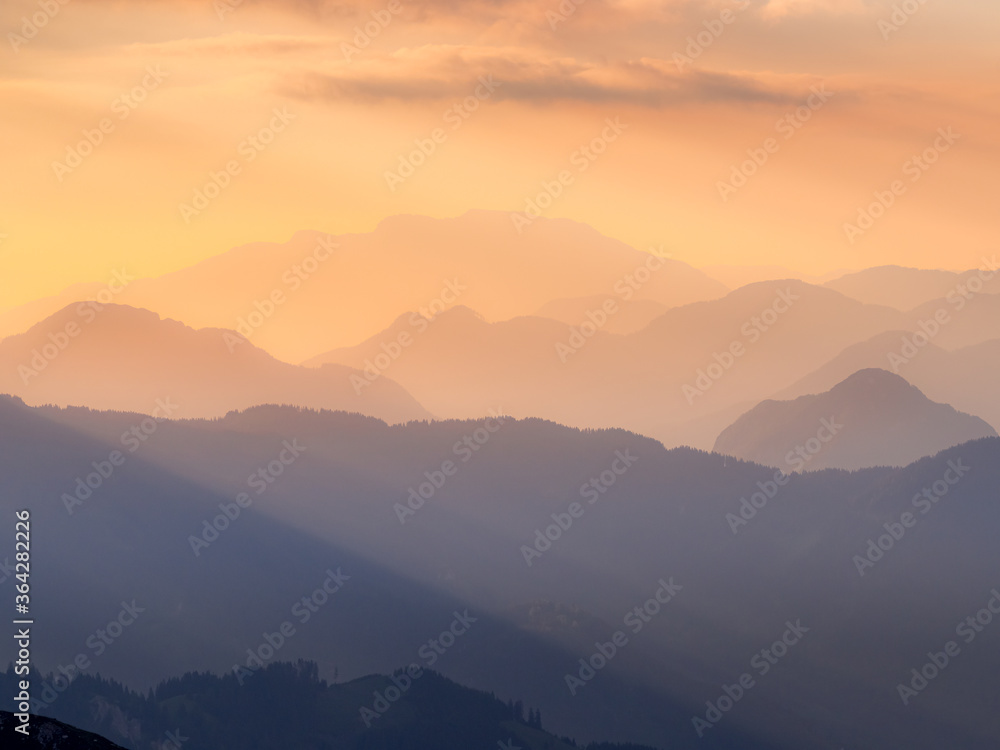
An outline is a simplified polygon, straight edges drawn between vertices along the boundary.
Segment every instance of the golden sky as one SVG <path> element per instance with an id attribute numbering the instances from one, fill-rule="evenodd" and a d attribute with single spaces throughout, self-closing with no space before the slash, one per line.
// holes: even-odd
<path id="1" fill-rule="evenodd" d="M 1000 3 L 977 0 L 760 0 L 721 2 L 673 0 L 496 0 L 329 2 L 322 0 L 5 0 L 0 9 L 0 155 L 0 310 L 79 282 L 104 280 L 117 267 L 137 276 L 158 275 L 253 240 L 286 241 L 297 229 L 363 233 L 394 213 L 456 216 L 473 207 L 523 212 L 528 198 L 557 191 L 541 214 L 576 219 L 638 247 L 663 246 L 690 264 L 779 264 L 808 273 L 885 264 L 953 268 L 972 267 L 996 247 L 1000 32 Z M 844 230 L 878 194 L 890 205 L 862 233 Z M 213 180 L 225 185 L 197 208 L 195 193 Z M 733 170 L 752 157 L 745 182 L 733 188 Z M 399 164 L 423 144 L 412 172 Z"/>

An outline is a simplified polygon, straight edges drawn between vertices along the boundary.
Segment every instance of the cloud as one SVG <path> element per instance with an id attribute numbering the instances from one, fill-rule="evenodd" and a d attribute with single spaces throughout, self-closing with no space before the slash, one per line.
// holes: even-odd
<path id="1" fill-rule="evenodd" d="M 501 84 L 495 99 L 539 103 L 567 101 L 633 104 L 654 107 L 674 106 L 692 102 L 739 102 L 798 103 L 808 92 L 808 85 L 818 81 L 800 76 L 765 76 L 678 68 L 673 61 L 645 57 L 633 61 L 598 63 L 570 57 L 548 56 L 519 48 L 490 48 L 443 45 L 427 45 L 380 56 L 366 55 L 363 60 L 329 65 L 322 69 L 308 69 L 280 78 L 279 93 L 299 99 L 317 101 L 360 100 L 442 100 L 470 95 L 476 86 L 478 77 L 489 77 Z"/>
<path id="2" fill-rule="evenodd" d="M 760 8 L 763 16 L 774 19 L 790 16 L 818 13 L 834 14 L 857 13 L 866 13 L 872 10 L 873 3 L 869 0 L 769 0 Z"/>

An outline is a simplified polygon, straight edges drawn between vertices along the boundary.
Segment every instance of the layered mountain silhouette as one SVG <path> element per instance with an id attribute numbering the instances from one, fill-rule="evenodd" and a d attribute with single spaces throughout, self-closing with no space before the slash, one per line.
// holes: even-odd
<path id="1" fill-rule="evenodd" d="M 531 313 L 552 300 L 611 294 L 623 283 L 636 298 L 671 306 L 722 296 L 728 289 L 685 263 L 668 259 L 649 275 L 650 254 L 604 236 L 588 226 L 564 219 L 537 219 L 529 230 L 519 234 L 506 212 L 476 210 L 448 220 L 402 214 L 385 220 L 371 233 L 331 236 L 312 231 L 299 232 L 285 244 L 257 243 L 239 247 L 188 268 L 156 278 L 134 280 L 113 301 L 145 308 L 196 328 L 237 329 L 277 292 L 282 300 L 252 332 L 252 342 L 285 361 L 298 362 L 333 348 L 353 345 L 377 333 L 406 311 L 424 308 L 433 313 L 460 301 L 494 321 Z M 101 286 L 76 287 L 54 297 L 0 315 L 0 337 L 20 332 L 88 293 L 97 295 Z"/>
<path id="2" fill-rule="evenodd" d="M 643 300 L 623 299 L 614 294 L 558 300 L 545 304 L 534 313 L 534 317 L 549 318 L 575 327 L 590 320 L 590 316 L 609 310 L 613 310 L 602 327 L 603 332 L 610 333 L 627 334 L 640 330 L 645 327 L 653 320 L 667 311 L 668 307 L 662 303 L 651 300 Z"/>
<path id="3" fill-rule="evenodd" d="M 82 677 L 70 686 L 53 708 L 62 715 L 75 717 L 80 724 L 117 739 L 133 750 L 175 750 L 274 750 L 278 748 L 360 750 L 475 748 L 517 747 L 526 750 L 571 750 L 578 747 L 574 741 L 554 736 L 544 730 L 541 714 L 517 700 L 502 701 L 491 694 L 465 688 L 430 670 L 412 680 L 403 668 L 391 675 L 369 675 L 346 683 L 332 684 L 320 679 L 316 663 L 299 662 L 295 664 L 277 662 L 268 665 L 242 684 L 233 676 L 192 673 L 162 681 L 149 693 L 137 693 L 100 677 Z M 19 744 L 12 740 L 9 746 L 55 750 L 119 748 L 111 743 L 90 742 L 85 732 L 47 720 L 40 720 L 37 742 Z M 358 708 L 374 702 L 372 696 L 387 691 L 396 698 L 380 715 L 363 718 Z M 14 690 L 13 673 L 0 674 L 0 684 Z M 44 738 L 51 735 L 61 738 L 59 743 L 48 744 Z M 612 750 L 593 743 L 584 750 Z M 0 732 L 10 714 L 0 714 Z M 627 750 L 652 750 L 635 745 Z M 396 697 L 400 684 L 406 688 Z"/>
<path id="4" fill-rule="evenodd" d="M 780 467 L 787 472 L 828 468 L 856 469 L 874 466 L 905 466 L 921 458 L 968 441 L 997 435 L 996 431 L 980 418 L 959 412 L 950 406 L 933 402 L 901 377 L 883 369 L 867 369 L 856 372 L 824 394 L 802 396 L 792 401 L 765 401 L 742 416 L 718 436 L 714 451 L 763 464 Z"/>
<path id="5" fill-rule="evenodd" d="M 234 332 L 217 329 L 194 330 L 178 322 L 162 318 L 148 311 L 120 305 L 95 306 L 79 302 L 60 311 L 25 333 L 0 341 L 0 391 L 18 395 L 31 404 L 83 405 L 95 408 L 151 413 L 165 399 L 179 407 L 168 416 L 187 417 L 213 417 L 262 403 L 278 403 L 358 412 L 397 422 L 431 417 L 405 390 L 385 376 L 370 383 L 362 372 L 338 365 L 312 369 L 282 363 Z"/>
<path id="6" fill-rule="evenodd" d="M 1000 662 L 984 636 L 965 646 L 942 683 L 920 693 L 920 712 L 901 704 L 896 686 L 964 617 L 987 605 L 996 584 L 1000 438 L 971 441 L 904 467 L 798 474 L 778 487 L 773 468 L 659 443 L 622 430 L 579 431 L 536 419 L 421 423 L 391 426 L 367 416 L 264 406 L 216 420 L 165 421 L 135 452 L 126 452 L 120 436 L 137 422 L 134 414 L 29 406 L 0 397 L 0 504 L 4 513 L 31 506 L 34 526 L 46 530 L 33 565 L 36 664 L 45 672 L 87 656 L 85 674 L 112 677 L 144 692 L 161 678 L 191 670 L 236 675 L 255 651 L 270 661 L 316 660 L 324 677 L 351 681 L 417 662 L 458 682 L 539 708 L 550 731 L 578 739 L 640 742 L 665 748 L 908 747 L 921 750 L 949 746 L 987 750 L 998 743 L 992 687 Z M 947 489 L 900 541 L 861 568 L 875 539 L 947 475 Z M 754 689 L 699 738 L 692 724 L 745 672 L 753 675 Z M 99 653 L 87 640 L 127 607 L 143 610 L 114 642 Z M 460 617 L 477 619 L 431 661 L 424 648 Z M 751 659 L 782 637 L 796 644 L 763 674 Z M 615 656 L 591 674 L 583 664 L 616 638 Z M 261 649 L 286 623 L 293 627 L 270 657 Z M 344 585 L 319 605 L 314 593 L 335 577 Z M 299 446 L 295 462 L 270 469 L 289 444 Z M 105 464 L 114 449 L 127 454 L 125 463 L 109 471 Z M 265 469 L 271 480 L 259 494 L 249 482 Z M 304 622 L 297 606 L 305 596 L 317 607 Z M 63 700 L 51 686 L 49 713 Z"/>
<path id="7" fill-rule="evenodd" d="M 507 413 L 519 416 L 537 416 L 579 427 L 621 427 L 652 436 L 670 445 L 690 444 L 710 448 L 719 430 L 752 405 L 825 363 L 850 344 L 906 322 L 905 314 L 888 308 L 866 306 L 832 291 L 795 281 L 750 285 L 717 300 L 673 308 L 629 336 L 608 333 L 600 323 L 615 316 L 597 313 L 575 325 L 530 316 L 492 324 L 470 309 L 456 308 L 440 315 L 417 335 L 413 315 L 400 317 L 389 329 L 353 348 L 336 350 L 306 362 L 310 367 L 329 362 L 362 369 L 406 334 L 412 334 L 412 343 L 385 372 L 437 416 L 463 418 L 484 413 L 486 407 L 502 403 Z M 729 416 L 710 430 L 697 421 L 721 412 Z M 741 356 L 729 353 L 735 343 L 743 347 Z"/>
<path id="8" fill-rule="evenodd" d="M 960 296 L 965 294 L 971 280 L 974 293 L 1000 293 L 1000 266 L 994 256 L 993 260 L 986 257 L 980 269 L 959 273 L 948 271 L 919 269 L 896 266 L 880 266 L 848 274 L 826 282 L 825 286 L 865 303 L 888 306 L 904 311 L 915 309 L 929 301 L 947 298 L 949 294 Z"/>
<path id="9" fill-rule="evenodd" d="M 996 430 L 1000 425 L 1000 397 L 997 386 L 997 375 L 1000 371 L 1000 338 L 954 350 L 943 349 L 932 342 L 916 346 L 909 332 L 891 331 L 849 347 L 826 364 L 775 395 L 777 400 L 788 400 L 802 395 L 826 391 L 858 370 L 870 368 L 886 369 L 902 376 L 932 400 L 947 403 L 960 410 L 985 419 Z"/>
<path id="10" fill-rule="evenodd" d="M 26 750 L 124 750 L 121 746 L 94 734 L 49 718 L 35 716 L 31 716 L 28 736 L 13 729 L 19 724 L 14 715 L 6 711 L 0 711 L 0 736 L 4 748 L 14 748 Z M 15 680 L 8 680 L 9 690 L 16 691 Z"/>

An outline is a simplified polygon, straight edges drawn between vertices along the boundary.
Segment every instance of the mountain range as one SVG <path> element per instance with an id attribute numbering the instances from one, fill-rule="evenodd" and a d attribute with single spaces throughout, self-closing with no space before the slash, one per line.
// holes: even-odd
<path id="1" fill-rule="evenodd" d="M 85 405 L 95 408 L 150 413 L 168 399 L 173 405 L 168 416 L 214 417 L 262 403 L 279 403 L 364 413 L 394 422 L 431 417 L 404 389 L 385 376 L 370 382 L 362 371 L 339 365 L 305 368 L 281 362 L 233 331 L 214 329 L 194 330 L 178 322 L 161 318 L 152 312 L 121 305 L 95 306 L 82 302 L 67 307 L 24 333 L 0 341 L 0 392 L 15 394 L 32 404 Z"/>
<path id="2" fill-rule="evenodd" d="M 37 665 L 48 671 L 89 659 L 88 673 L 111 674 L 144 691 L 152 676 L 204 670 L 233 674 L 288 622 L 280 659 L 314 658 L 327 678 L 336 669 L 346 681 L 418 662 L 458 682 L 539 708 L 554 732 L 578 739 L 637 742 L 660 747 L 882 747 L 892 741 L 922 750 L 946 743 L 976 750 L 996 744 L 990 686 L 999 666 L 984 639 L 963 647 L 974 657 L 954 663 L 945 683 L 921 693 L 919 713 L 900 703 L 897 686 L 962 618 L 985 605 L 995 584 L 999 438 L 975 440 L 901 468 L 808 472 L 778 483 L 775 469 L 684 448 L 667 450 L 653 440 L 620 430 L 580 431 L 539 420 L 451 421 L 391 426 L 366 416 L 262 406 L 217 420 L 164 421 L 133 453 L 121 440 L 144 415 L 25 405 L 6 397 L 0 401 L 0 497 L 6 509 L 31 506 L 35 525 L 46 530 L 35 554 Z M 753 693 L 699 738 L 691 723 L 746 671 L 755 682 Z M 762 674 L 754 655 L 778 639 L 798 643 L 803 644 Z M 137 607 L 143 610 L 111 646 L 92 639 L 96 630 Z M 591 675 L 584 663 L 618 637 L 614 659 Z M 440 655 L 427 644 L 448 632 L 462 631 Z M 918 519 L 915 526 L 899 527 L 904 511 Z M 303 596 L 317 609 L 305 618 Z M 126 458 L 112 470 L 113 450 Z"/>
<path id="3" fill-rule="evenodd" d="M 857 469 L 875 466 L 903 466 L 956 445 L 984 437 L 997 437 L 997 432 L 983 420 L 957 411 L 949 405 L 935 403 L 901 377 L 882 369 L 859 370 L 824 394 L 802 396 L 792 401 L 764 401 L 742 416 L 719 435 L 713 451 L 790 471 L 813 470 L 828 468 Z"/>

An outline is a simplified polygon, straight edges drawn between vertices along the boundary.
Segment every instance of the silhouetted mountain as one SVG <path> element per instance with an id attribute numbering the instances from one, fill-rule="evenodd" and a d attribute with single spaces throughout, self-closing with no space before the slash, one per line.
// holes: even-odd
<path id="1" fill-rule="evenodd" d="M 605 236 L 586 225 L 564 219 L 538 218 L 528 231 L 518 232 L 507 212 L 475 210 L 447 220 L 406 214 L 384 219 L 372 233 L 331 236 L 312 231 L 298 232 L 285 244 L 255 243 L 239 247 L 190 267 L 156 278 L 134 280 L 114 298 L 116 302 L 142 307 L 197 328 L 235 328 L 277 292 L 283 300 L 251 335 L 254 343 L 283 360 L 296 363 L 333 348 L 353 345 L 377 333 L 406 311 L 424 309 L 433 314 L 460 301 L 495 321 L 528 314 L 554 299 L 613 294 L 620 285 L 629 287 L 636 299 L 653 300 L 669 307 L 721 296 L 727 288 L 683 262 L 665 259 L 662 267 L 647 276 L 650 254 Z M 18 333 L 75 301 L 84 290 L 96 295 L 99 287 L 76 287 L 60 295 L 0 314 L 0 337 Z M 641 284 L 631 280 L 639 273 Z"/>
<path id="2" fill-rule="evenodd" d="M 997 374 L 1000 370 L 1000 338 L 951 351 L 918 339 L 920 346 L 915 344 L 909 331 L 890 331 L 849 347 L 823 366 L 772 397 L 777 400 L 788 400 L 803 395 L 826 391 L 858 370 L 870 368 L 887 369 L 904 377 L 932 400 L 949 404 L 961 411 L 983 418 L 995 429 L 1000 428 L 1000 391 L 997 387 Z"/>
<path id="3" fill-rule="evenodd" d="M 491 694 L 462 687 L 432 671 L 419 672 L 414 680 L 403 668 L 390 676 L 371 675 L 335 685 L 319 678 L 317 664 L 300 661 L 296 664 L 277 662 L 268 665 L 243 683 L 237 676 L 191 673 L 164 681 L 146 693 L 137 693 L 109 680 L 85 676 L 74 681 L 54 707 L 62 715 L 74 717 L 81 725 L 117 738 L 131 750 L 160 750 L 164 748 L 192 750 L 276 750 L 289 747 L 304 750 L 496 750 L 498 745 L 532 750 L 571 750 L 577 743 L 556 737 L 543 730 L 542 714 L 518 701 L 502 702 Z M 387 692 L 396 699 L 386 703 L 380 716 L 360 710 L 373 703 L 373 695 Z M 119 747 L 111 744 L 65 744 L 31 744 L 24 747 L 52 748 Z M 13 689 L 14 674 L 0 674 L 0 685 Z M 74 741 L 85 734 L 67 727 Z"/>
<path id="4" fill-rule="evenodd" d="M 888 306 L 903 311 L 912 310 L 930 301 L 944 298 L 951 293 L 957 293 L 960 286 L 967 284 L 970 279 L 979 276 L 979 270 L 957 273 L 949 271 L 919 269 L 896 266 L 879 266 L 844 275 L 823 285 L 864 303 Z M 985 262 L 982 267 L 985 276 L 991 277 L 984 280 L 982 286 L 977 285 L 976 291 L 990 293 L 1000 293 L 1000 275 L 990 271 Z"/>
<path id="5" fill-rule="evenodd" d="M 965 617 L 988 605 L 996 584 L 1000 438 L 966 443 L 903 468 L 811 472 L 777 483 L 774 469 L 688 449 L 666 450 L 654 441 L 620 430 L 580 431 L 537 420 L 387 424 L 356 415 L 265 406 L 212 421 L 163 422 L 133 453 L 121 441 L 142 416 L 75 409 L 32 408 L 5 397 L 0 400 L 0 513 L 29 506 L 37 530 L 32 563 L 35 664 L 47 671 L 83 662 L 86 676 L 100 672 L 144 691 L 162 677 L 190 670 L 232 674 L 251 660 L 316 660 L 323 676 L 353 680 L 415 662 L 461 683 L 539 708 L 548 728 L 581 741 L 638 742 L 665 748 L 828 750 L 842 747 L 987 750 L 998 743 L 992 688 L 1000 659 L 982 636 L 960 647 L 968 654 L 916 698 L 920 711 L 901 703 L 898 687 Z M 717 717 L 711 706 L 747 673 L 754 686 L 737 704 Z M 782 659 L 762 670 L 757 654 L 783 638 Z M 50 713 L 62 699 L 51 683 L 33 688 Z M 100 638 L 114 621 L 124 626 L 110 645 Z M 712 719 L 699 738 L 693 718 Z M 110 469 L 113 450 L 123 453 L 125 463 Z M 918 519 L 902 528 L 903 512 Z"/>
<path id="6" fill-rule="evenodd" d="M 121 746 L 107 740 L 100 736 L 46 717 L 31 716 L 28 736 L 14 729 L 19 723 L 13 714 L 0 710 L 0 738 L 3 748 L 30 750 L 123 750 Z M 16 694 L 15 681 L 5 680 L 0 675 L 0 682 L 8 686 L 8 693 L 12 695 Z"/>
<path id="7" fill-rule="evenodd" d="M 787 472 L 831 468 L 854 469 L 876 466 L 905 466 L 919 459 L 971 440 L 997 436 L 996 431 L 980 418 L 964 414 L 945 404 L 934 403 L 901 377 L 883 369 L 865 369 L 856 373 L 823 394 L 801 396 L 793 401 L 764 401 L 742 416 L 718 436 L 714 451 L 759 463 L 778 467 Z"/>
<path id="8" fill-rule="evenodd" d="M 699 266 L 699 270 L 733 290 L 751 284 L 767 281 L 787 279 L 797 279 L 811 284 L 820 285 L 827 281 L 841 276 L 849 272 L 844 270 L 830 272 L 819 276 L 801 273 L 782 266 L 740 265 L 724 264 L 716 265 Z"/>
<path id="9" fill-rule="evenodd" d="M 685 444 L 709 448 L 721 429 L 743 410 L 828 361 L 847 346 L 889 328 L 904 327 L 907 317 L 896 310 L 863 305 L 833 291 L 795 281 L 749 285 L 720 299 L 671 309 L 631 335 L 613 335 L 603 328 L 614 315 L 595 314 L 589 328 L 530 316 L 492 324 L 467 308 L 456 307 L 418 330 L 411 316 L 402 316 L 388 329 L 357 346 L 329 352 L 305 364 L 334 363 L 359 368 L 394 346 L 401 336 L 410 335 L 410 343 L 385 371 L 437 417 L 469 418 L 499 404 L 511 415 L 540 417 L 577 427 L 621 427 L 657 438 L 669 446 Z M 706 429 L 698 421 L 720 413 L 728 415 Z"/>
<path id="10" fill-rule="evenodd" d="M 212 417 L 267 402 L 359 412 L 396 422 L 427 418 L 431 415 L 388 376 L 369 380 L 362 371 L 335 365 L 316 370 L 282 363 L 234 332 L 212 329 L 196 331 L 176 321 L 163 319 L 147 311 L 119 305 L 92 306 L 85 303 L 64 308 L 26 333 L 0 341 L 0 392 L 16 394 L 30 404 L 84 405 L 93 408 L 151 413 L 166 400 L 178 406 L 166 416 L 187 417 Z"/>
<path id="11" fill-rule="evenodd" d="M 965 297 L 955 294 L 943 299 L 929 301 L 906 314 L 911 324 L 905 327 L 911 332 L 911 338 L 918 333 L 924 333 L 934 344 L 950 349 L 957 349 L 975 345 L 998 338 L 1000 316 L 1000 294 L 981 293 Z M 944 322 L 935 326 L 936 318 Z"/>
<path id="12" fill-rule="evenodd" d="M 590 321 L 589 315 L 601 312 L 610 299 L 614 312 L 609 316 L 601 329 L 607 333 L 620 334 L 633 333 L 645 327 L 653 320 L 666 312 L 669 308 L 660 302 L 649 300 L 626 300 L 618 298 L 613 294 L 557 300 L 548 303 L 540 308 L 534 313 L 534 317 L 550 318 L 575 327 Z"/>

